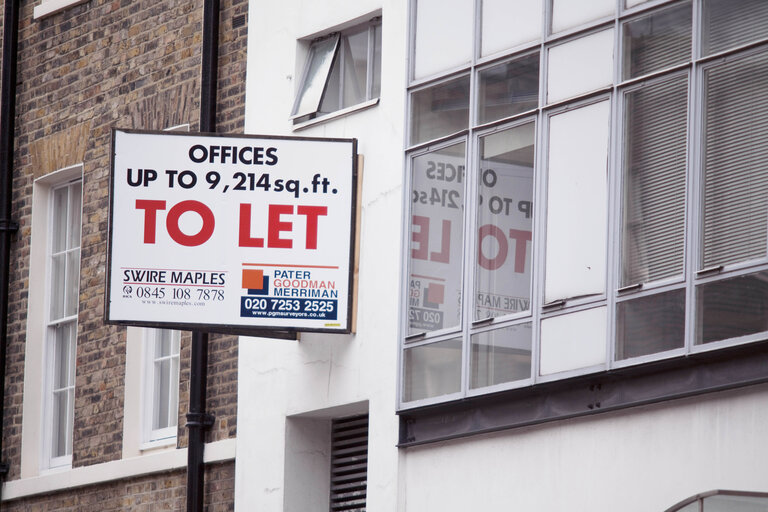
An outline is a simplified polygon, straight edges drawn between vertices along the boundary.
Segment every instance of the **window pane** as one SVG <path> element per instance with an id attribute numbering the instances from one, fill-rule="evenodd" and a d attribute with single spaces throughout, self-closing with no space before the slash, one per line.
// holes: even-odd
<path id="1" fill-rule="evenodd" d="M 65 294 L 66 264 L 67 253 L 62 253 L 52 257 L 51 262 L 50 297 L 49 296 L 50 306 L 50 320 L 53 321 L 61 318 L 65 316 Z"/>
<path id="2" fill-rule="evenodd" d="M 697 303 L 696 320 L 697 326 L 696 343 L 700 344 L 768 331 L 768 270 L 757 273 L 714 282 L 702 285 L 697 288 Z"/>
<path id="3" fill-rule="evenodd" d="M 607 238 L 608 225 L 607 214 L 607 173 L 610 102 L 603 101 L 555 115 L 550 118 L 546 245 L 545 302 L 586 295 L 605 293 Z"/>
<path id="4" fill-rule="evenodd" d="M 477 236 L 475 284 L 475 320 L 524 311 L 530 309 L 530 294 L 532 273 L 533 185 L 535 123 L 523 125 L 480 138 L 480 172 L 478 176 Z"/>
<path id="5" fill-rule="evenodd" d="M 606 335 L 607 307 L 599 307 L 542 319 L 541 324 L 541 336 L 540 373 L 545 375 L 603 364 L 606 360 Z"/>
<path id="6" fill-rule="evenodd" d="M 686 62 L 691 58 L 691 18 L 692 14 L 690 1 L 661 11 L 655 11 L 651 14 L 627 23 L 623 27 L 624 51 L 623 74 L 624 79 L 632 78 Z"/>
<path id="7" fill-rule="evenodd" d="M 381 64 L 382 34 L 381 25 L 376 25 L 373 27 L 374 33 L 374 45 L 373 52 L 372 75 L 373 75 L 371 89 L 371 98 L 377 98 L 380 96 L 381 86 Z"/>
<path id="8" fill-rule="evenodd" d="M 768 52 L 731 62 L 706 71 L 704 79 L 704 152 L 703 156 L 704 174 L 703 249 L 702 262 L 703 268 L 765 257 L 768 240 L 768 174 L 766 164 L 768 153 L 768 84 Z"/>
<path id="9" fill-rule="evenodd" d="M 72 359 L 73 345 L 73 333 L 71 329 L 71 322 L 54 327 L 53 332 L 53 390 L 57 390 L 64 389 L 74 384 L 73 377 L 70 365 Z"/>
<path id="10" fill-rule="evenodd" d="M 473 27 L 474 21 L 472 0 L 417 0 L 416 7 L 415 61 L 414 75 L 418 79 L 465 64 L 470 62 L 473 45 Z"/>
<path id="11" fill-rule="evenodd" d="M 462 342 L 460 337 L 443 342 L 420 346 L 405 350 L 404 359 L 404 378 L 403 401 L 411 401 L 443 395 L 459 391 L 461 387 L 461 364 Z"/>
<path id="12" fill-rule="evenodd" d="M 768 512 L 768 498 L 764 497 L 736 496 L 720 495 L 705 497 L 703 500 L 703 512 Z"/>
<path id="13" fill-rule="evenodd" d="M 614 30 L 610 29 L 572 40 L 566 43 L 551 47 L 548 54 L 549 63 L 548 76 L 547 102 L 551 103 L 563 100 L 611 85 L 613 81 L 613 60 Z M 586 3 L 567 0 L 575 5 L 582 6 Z"/>
<path id="14" fill-rule="evenodd" d="M 76 315 L 78 310 L 79 288 L 79 275 L 80 253 L 79 248 L 66 253 L 67 266 L 66 291 L 65 316 L 71 316 Z"/>
<path id="15" fill-rule="evenodd" d="M 462 280 L 465 144 L 461 143 L 414 158 L 412 164 L 412 222 L 410 232 L 409 284 L 410 292 L 408 315 L 409 319 L 409 334 L 454 327 L 460 324 Z"/>
<path id="16" fill-rule="evenodd" d="M 617 341 L 616 356 L 618 360 L 680 348 L 684 347 L 685 321 L 685 289 L 668 292 L 622 302 L 617 305 Z"/>
<path id="17" fill-rule="evenodd" d="M 478 118 L 480 123 L 486 123 L 526 111 L 537 107 L 538 103 L 539 65 L 539 52 L 516 60 L 506 62 L 479 72 L 479 79 Z"/>
<path id="18" fill-rule="evenodd" d="M 542 14 L 542 0 L 518 0 L 513 4 L 507 0 L 482 0 L 482 56 L 509 49 L 530 42 L 541 40 Z"/>
<path id="19" fill-rule="evenodd" d="M 768 3 L 763 0 L 704 0 L 703 9 L 702 34 L 702 55 L 708 55 L 764 38 L 768 36 Z"/>
<path id="20" fill-rule="evenodd" d="M 51 217 L 51 231 L 52 235 L 51 250 L 52 253 L 57 253 L 66 249 L 67 235 L 67 231 L 68 187 L 64 187 L 53 190 L 53 209 Z"/>
<path id="21" fill-rule="evenodd" d="M 69 437 L 68 422 L 70 405 L 69 398 L 70 395 L 68 389 L 53 393 L 52 441 L 51 454 L 52 457 L 59 457 L 71 453 L 71 449 L 69 445 Z"/>
<path id="22" fill-rule="evenodd" d="M 471 387 L 476 388 L 530 378 L 531 374 L 532 327 L 530 323 L 523 324 L 476 334 L 471 337 Z"/>
<path id="23" fill-rule="evenodd" d="M 174 331 L 165 329 L 157 329 L 155 332 L 156 339 L 155 346 L 155 357 L 160 358 L 170 356 L 174 347 Z"/>
<path id="24" fill-rule="evenodd" d="M 613 15 L 616 3 L 615 0 L 591 0 L 588 2 L 579 2 L 572 0 L 553 0 L 552 33 L 556 33 L 569 28 L 574 28 L 592 21 Z"/>
<path id="25" fill-rule="evenodd" d="M 624 204 L 623 223 L 622 286 L 652 281 L 682 274 L 684 257 L 685 203 L 688 86 L 686 77 L 680 77 L 671 81 L 633 91 L 625 95 L 625 147 L 623 197 Z"/>
<path id="26" fill-rule="evenodd" d="M 82 183 L 78 183 L 70 186 L 69 208 L 70 214 L 70 223 L 68 227 L 68 237 L 67 248 L 79 247 L 80 243 L 81 229 L 81 219 Z"/>
<path id="27" fill-rule="evenodd" d="M 296 101 L 293 114 L 299 116 L 311 114 L 318 110 L 321 98 L 325 88 L 328 76 L 336 51 L 339 39 L 338 35 L 312 43 L 309 51 L 308 64 Z"/>
<path id="28" fill-rule="evenodd" d="M 441 84 L 412 93 L 411 118 L 411 145 L 439 138 L 468 128 L 469 118 L 469 76 L 466 75 Z"/>
<path id="29" fill-rule="evenodd" d="M 343 47 L 344 63 L 343 102 L 342 109 L 366 101 L 366 95 L 367 69 L 368 63 L 368 30 L 366 29 L 357 33 L 348 35 L 342 38 Z"/>
<path id="30" fill-rule="evenodd" d="M 167 359 L 155 362 L 155 372 L 154 379 L 155 387 L 153 423 L 152 428 L 157 429 L 168 427 L 169 405 L 170 383 L 172 379 L 170 374 L 172 366 L 170 360 Z"/>

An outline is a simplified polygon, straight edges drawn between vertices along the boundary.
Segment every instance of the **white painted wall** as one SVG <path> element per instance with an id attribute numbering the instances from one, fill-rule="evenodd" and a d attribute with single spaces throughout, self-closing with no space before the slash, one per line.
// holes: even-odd
<path id="1" fill-rule="evenodd" d="M 582 511 L 661 512 L 687 497 L 709 490 L 722 489 L 768 492 L 768 385 L 738 390 L 574 420 L 555 422 L 528 428 L 407 450 L 403 455 L 403 471 L 400 475 L 402 499 L 408 511 L 517 510 L 543 512 Z"/>
<path id="2" fill-rule="evenodd" d="M 312 425 L 311 413 L 325 419 L 368 408 L 370 416 L 368 511 L 396 511 L 398 460 L 397 444 L 398 422 L 395 414 L 402 193 L 406 52 L 406 2 L 391 0 L 327 1 L 287 0 L 279 2 L 250 2 L 246 111 L 246 133 L 323 137 L 357 137 L 359 153 L 364 156 L 357 329 L 354 335 L 303 334 L 300 341 L 241 338 L 239 348 L 239 390 L 235 501 L 237 512 L 256 510 L 277 511 L 292 509 L 307 502 L 319 483 L 314 466 L 324 455 L 310 453 L 316 446 L 312 433 L 301 430 Z M 382 15 L 382 87 L 379 105 L 294 132 L 289 117 L 304 56 L 296 41 L 352 20 L 369 18 L 371 13 Z M 285 476 L 287 449 L 289 471 L 303 467 L 306 474 Z M 318 511 L 327 511 L 327 490 L 325 501 L 315 503 Z M 294 443 L 286 449 L 285 442 L 287 428 Z M 304 415 L 288 425 L 287 416 Z M 296 493 L 306 493 L 297 501 Z"/>
<path id="3" fill-rule="evenodd" d="M 645 512 L 662 511 L 688 496 L 714 489 L 768 491 L 768 385 L 632 409 L 398 451 L 398 423 L 396 415 L 398 308 L 401 255 L 401 228 L 405 95 L 407 2 L 394 0 L 253 2 L 250 7 L 246 128 L 247 133 L 357 138 L 364 163 L 361 251 L 357 334 L 351 335 L 304 334 L 300 341 L 241 338 L 239 350 L 239 388 L 235 510 L 243 511 L 327 510 L 320 484 L 327 449 L 322 443 L 326 419 L 367 408 L 370 414 L 368 511 L 439 512 L 484 510 Z M 303 54 L 296 40 L 381 9 L 383 20 L 383 59 L 381 100 L 378 106 L 294 132 L 289 117 Z"/>

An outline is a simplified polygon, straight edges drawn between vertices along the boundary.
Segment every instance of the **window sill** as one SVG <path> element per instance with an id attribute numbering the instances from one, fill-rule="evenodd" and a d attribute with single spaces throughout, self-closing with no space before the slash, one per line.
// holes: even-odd
<path id="1" fill-rule="evenodd" d="M 293 127 L 293 131 L 299 131 L 312 126 L 324 123 L 331 120 L 346 116 L 353 113 L 371 108 L 379 104 L 379 98 L 378 98 L 330 113 L 305 122 L 295 124 Z"/>
<path id="2" fill-rule="evenodd" d="M 768 341 L 760 341 L 719 350 L 652 362 L 647 364 L 613 370 L 448 402 L 400 410 L 400 437 L 398 446 L 402 448 L 578 417 L 590 415 L 768 382 Z"/>
<path id="3" fill-rule="evenodd" d="M 44 0 L 41 4 L 34 7 L 33 16 L 34 21 L 50 16 L 68 8 L 87 2 L 89 0 Z"/>

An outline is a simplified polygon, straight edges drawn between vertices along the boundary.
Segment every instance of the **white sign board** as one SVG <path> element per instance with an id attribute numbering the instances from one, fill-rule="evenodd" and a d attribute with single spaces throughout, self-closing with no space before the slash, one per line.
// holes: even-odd
<path id="1" fill-rule="evenodd" d="M 222 136 L 167 132 L 145 132 L 114 130 L 111 184 L 110 230 L 106 317 L 108 323 L 245 333 L 269 330 L 350 332 L 351 320 L 353 225 L 356 183 L 356 141 L 352 139 L 319 139 L 249 136 Z"/>

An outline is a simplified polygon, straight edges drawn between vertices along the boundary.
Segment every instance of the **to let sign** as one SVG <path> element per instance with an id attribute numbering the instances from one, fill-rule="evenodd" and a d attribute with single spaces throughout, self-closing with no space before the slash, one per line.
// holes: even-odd
<path id="1" fill-rule="evenodd" d="M 351 324 L 352 260 L 357 151 L 355 139 L 317 139 L 262 136 L 222 136 L 169 132 L 113 131 L 109 255 L 107 283 L 106 319 L 109 323 L 244 333 L 277 330 L 349 332 Z"/>

